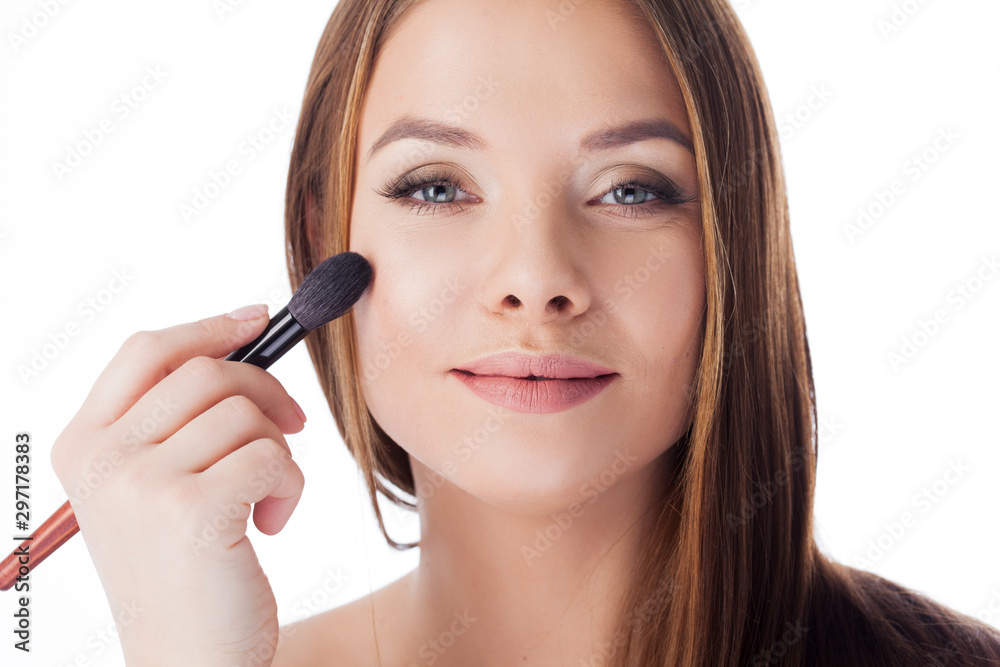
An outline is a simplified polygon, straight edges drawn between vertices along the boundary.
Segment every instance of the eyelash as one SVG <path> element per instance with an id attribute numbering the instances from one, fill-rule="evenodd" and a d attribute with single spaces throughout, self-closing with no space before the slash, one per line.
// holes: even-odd
<path id="1" fill-rule="evenodd" d="M 386 183 L 381 189 L 375 190 L 378 194 L 391 200 L 400 201 L 401 205 L 410 205 L 410 210 L 418 214 L 427 209 L 433 214 L 441 207 L 463 209 L 460 203 L 452 202 L 431 202 L 416 200 L 410 202 L 402 201 L 417 191 L 430 186 L 450 186 L 465 192 L 461 178 L 453 171 L 445 171 L 425 176 L 415 176 L 408 174 L 394 182 Z M 628 205 L 620 204 L 600 204 L 606 209 L 623 209 L 630 212 L 622 214 L 628 217 L 637 218 L 656 214 L 657 205 L 672 206 L 696 201 L 696 197 L 686 197 L 677 189 L 667 192 L 658 186 L 638 179 L 616 179 L 611 187 L 602 196 L 621 188 L 631 188 L 650 193 L 658 198 L 649 204 Z"/>

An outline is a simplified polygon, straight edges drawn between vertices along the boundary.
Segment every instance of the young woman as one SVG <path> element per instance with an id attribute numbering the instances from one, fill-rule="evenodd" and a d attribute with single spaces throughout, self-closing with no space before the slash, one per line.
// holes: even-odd
<path id="1" fill-rule="evenodd" d="M 281 435 L 302 429 L 301 411 L 276 380 L 261 369 L 218 360 L 262 330 L 267 318 L 253 309 L 129 338 L 54 448 L 53 461 L 65 488 L 96 458 L 116 455 L 117 473 L 74 510 L 111 604 L 133 601 L 146 610 L 120 634 L 128 664 L 292 665 L 971 665 L 1000 664 L 1000 637 L 994 629 L 894 583 L 825 558 L 813 542 L 811 514 L 816 463 L 815 398 L 774 120 L 754 54 L 730 7 L 721 0 L 594 0 L 590 2 L 340 0 L 317 49 L 289 168 L 286 219 L 292 286 L 327 256 L 351 249 L 371 260 L 375 279 L 352 313 L 307 337 L 310 354 L 342 435 L 366 478 L 378 519 L 377 493 L 420 513 L 420 564 L 415 570 L 364 599 L 279 629 L 273 595 L 244 532 L 252 501 L 255 524 L 266 534 L 280 530 L 296 504 L 304 480 Z M 234 505 L 240 513 L 210 545 L 192 541 L 198 525 Z M 141 443 L 125 438 L 146 422 Z"/>

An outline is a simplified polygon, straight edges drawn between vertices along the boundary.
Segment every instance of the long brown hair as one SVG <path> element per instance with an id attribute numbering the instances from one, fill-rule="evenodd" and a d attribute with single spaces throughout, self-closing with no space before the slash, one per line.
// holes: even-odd
<path id="1" fill-rule="evenodd" d="M 663 502 L 648 524 L 653 534 L 621 610 L 618 628 L 610 645 L 594 648 L 593 665 L 655 666 L 810 664 L 827 665 L 1000 664 L 1000 632 L 886 579 L 829 560 L 819 552 L 811 531 L 817 447 L 816 404 L 809 350 L 791 239 L 778 136 L 763 78 L 747 36 L 729 4 L 723 0 L 630 0 L 654 31 L 682 89 L 694 142 L 702 206 L 707 307 L 700 361 L 690 393 L 694 418 L 689 431 L 674 445 L 677 477 L 664 481 Z M 379 50 L 414 0 L 340 0 L 320 41 L 309 76 L 291 158 L 286 197 L 287 263 L 293 289 L 322 259 L 348 249 L 357 135 L 365 92 Z M 363 472 L 380 528 L 390 546 L 404 550 L 418 543 L 400 544 L 387 535 L 377 495 L 413 510 L 414 482 L 406 452 L 381 430 L 368 411 L 362 395 L 352 313 L 348 314 L 306 338 L 312 361 L 344 441 Z"/>

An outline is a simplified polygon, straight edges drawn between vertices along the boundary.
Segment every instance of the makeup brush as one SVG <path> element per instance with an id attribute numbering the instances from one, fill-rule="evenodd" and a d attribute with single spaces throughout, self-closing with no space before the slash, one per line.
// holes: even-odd
<path id="1" fill-rule="evenodd" d="M 373 270 L 367 260 L 360 254 L 348 251 L 329 258 L 311 271 L 290 299 L 288 305 L 271 318 L 265 330 L 253 341 L 228 355 L 225 360 L 249 363 L 264 369 L 268 368 L 311 331 L 345 314 L 360 298 L 370 284 Z M 30 536 L 22 539 L 22 546 L 12 552 L 0 565 L 0 590 L 9 590 L 18 579 L 26 579 L 29 572 L 80 530 L 69 501 L 67 501 Z"/>

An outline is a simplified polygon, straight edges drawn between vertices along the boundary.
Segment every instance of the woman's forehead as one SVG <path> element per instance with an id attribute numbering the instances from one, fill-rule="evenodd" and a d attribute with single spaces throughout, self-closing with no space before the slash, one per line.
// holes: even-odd
<path id="1" fill-rule="evenodd" d="M 575 11 L 553 18 L 555 3 L 516 1 L 427 0 L 414 6 L 388 38 L 379 53 L 365 99 L 359 145 L 363 155 L 371 150 L 379 136 L 402 115 L 434 118 L 453 125 L 493 127 L 500 139 L 519 135 L 532 142 L 554 130 L 577 142 L 594 127 L 645 118 L 664 117 L 690 136 L 687 116 L 680 89 L 651 28 L 623 9 L 628 3 L 612 0 L 598 0 L 573 6 Z M 534 137 L 532 128 L 541 128 Z"/>

